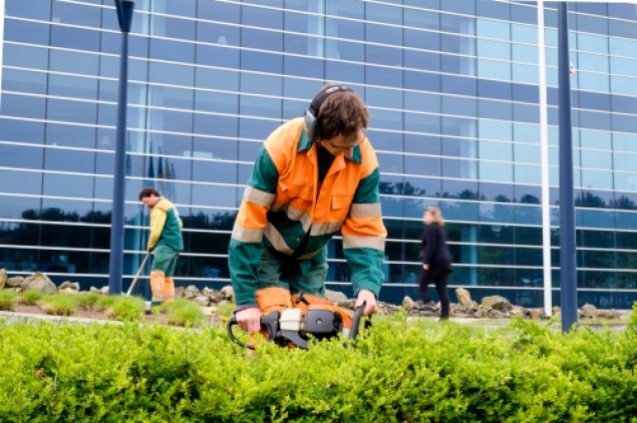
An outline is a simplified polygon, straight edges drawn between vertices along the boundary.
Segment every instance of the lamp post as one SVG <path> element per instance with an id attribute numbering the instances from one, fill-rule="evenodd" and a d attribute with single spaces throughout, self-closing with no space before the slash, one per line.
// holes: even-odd
<path id="1" fill-rule="evenodd" d="M 559 162 L 560 236 L 561 279 L 561 297 L 562 331 L 567 333 L 577 321 L 577 275 L 576 271 L 575 218 L 573 168 L 572 126 L 571 119 L 571 90 L 570 85 L 571 67 L 569 57 L 568 18 L 568 3 L 560 2 L 558 6 L 558 66 L 559 110 Z"/>
<path id="2" fill-rule="evenodd" d="M 110 246 L 109 295 L 117 295 L 122 293 L 123 250 L 124 244 L 124 216 L 125 194 L 125 167 L 126 149 L 125 145 L 126 129 L 127 97 L 128 69 L 128 35 L 130 31 L 134 9 L 134 2 L 126 0 L 114 0 L 120 29 L 122 36 L 120 59 L 119 89 L 114 168 L 113 197 L 111 231 Z"/>

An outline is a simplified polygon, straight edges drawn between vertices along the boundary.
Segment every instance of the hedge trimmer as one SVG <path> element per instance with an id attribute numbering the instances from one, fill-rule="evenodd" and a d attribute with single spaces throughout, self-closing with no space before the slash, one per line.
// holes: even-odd
<path id="1" fill-rule="evenodd" d="M 349 339 L 355 339 L 360 330 L 360 324 L 366 304 L 364 303 L 356 308 L 351 328 L 347 331 L 343 326 L 341 315 L 337 312 L 328 310 L 310 308 L 303 317 L 301 309 L 295 308 L 272 312 L 265 316 L 261 316 L 261 328 L 267 332 L 267 341 L 276 343 L 278 345 L 287 347 L 291 344 L 302 349 L 308 349 L 309 338 L 320 340 L 337 337 L 342 333 Z M 234 337 L 233 327 L 239 325 L 234 315 L 227 323 L 227 331 L 231 340 L 242 347 L 254 350 L 256 345 L 247 344 Z M 367 318 L 365 326 L 369 326 L 371 322 Z"/>

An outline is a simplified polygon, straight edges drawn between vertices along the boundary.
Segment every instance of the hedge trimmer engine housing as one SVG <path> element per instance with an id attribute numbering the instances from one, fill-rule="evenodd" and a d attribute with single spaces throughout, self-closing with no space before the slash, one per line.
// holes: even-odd
<path id="1" fill-rule="evenodd" d="M 310 337 L 319 340 L 337 337 L 341 332 L 346 338 L 354 339 L 357 334 L 365 304 L 356 309 L 351 329 L 344 328 L 342 318 L 340 314 L 331 310 L 315 309 L 310 308 L 303 317 L 302 309 L 294 308 L 287 309 L 280 311 L 274 311 L 265 316 L 261 317 L 261 324 L 262 332 L 268 341 L 284 346 L 292 345 L 307 350 Z M 235 316 L 228 321 L 227 328 L 230 339 L 237 344 L 245 348 L 255 349 L 254 345 L 247 344 L 235 338 L 232 327 L 239 325 Z"/>

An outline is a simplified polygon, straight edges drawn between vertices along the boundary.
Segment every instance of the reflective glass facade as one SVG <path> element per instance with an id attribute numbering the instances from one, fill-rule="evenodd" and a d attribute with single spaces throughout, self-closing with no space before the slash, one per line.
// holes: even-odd
<path id="1" fill-rule="evenodd" d="M 360 94 L 370 107 L 372 118 L 368 135 L 380 158 L 383 208 L 388 234 L 383 299 L 398 303 L 405 294 L 414 296 L 422 210 L 429 204 L 440 206 L 446 218 L 455 267 L 450 286 L 471 286 L 475 297 L 499 293 L 524 306 L 541 306 L 543 284 L 537 8 L 533 2 L 515 3 L 492 0 L 367 0 L 137 0 L 130 45 L 126 179 L 125 289 L 144 255 L 148 218 L 136 196 L 143 186 L 153 185 L 178 205 L 185 224 L 185 250 L 177 271 L 177 283 L 213 286 L 229 283 L 226 256 L 233 219 L 256 154 L 264 138 L 284 120 L 302 115 L 313 96 L 326 81 L 345 82 Z M 107 285 L 120 36 L 112 0 L 4 0 L 0 125 L 0 266 L 13 274 L 44 270 L 56 281 L 78 280 L 86 287 Z M 570 14 L 571 60 L 579 71 L 572 77 L 579 301 L 605 307 L 628 308 L 637 295 L 637 7 L 626 4 L 573 4 Z M 546 22 L 551 219 L 554 303 L 559 304 L 558 116 L 556 4 L 546 2 Z M 350 294 L 348 270 L 337 238 L 330 249 L 330 284 Z"/>

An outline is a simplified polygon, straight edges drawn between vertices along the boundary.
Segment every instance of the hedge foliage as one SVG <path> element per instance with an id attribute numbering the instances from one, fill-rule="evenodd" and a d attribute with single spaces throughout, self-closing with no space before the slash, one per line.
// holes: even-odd
<path id="1" fill-rule="evenodd" d="M 0 421 L 5 422 L 281 422 L 286 421 L 327 422 L 637 422 L 637 375 L 637 317 L 623 333 L 579 329 L 567 334 L 528 321 L 516 320 L 508 331 L 477 335 L 461 325 L 441 324 L 432 329 L 406 323 L 404 315 L 375 324 L 354 348 L 338 341 L 317 343 L 309 350 L 288 350 L 264 342 L 252 356 L 230 342 L 222 328 L 185 330 L 156 325 L 125 324 L 121 325 L 83 325 L 44 323 L 30 324 L 0 324 Z"/>

